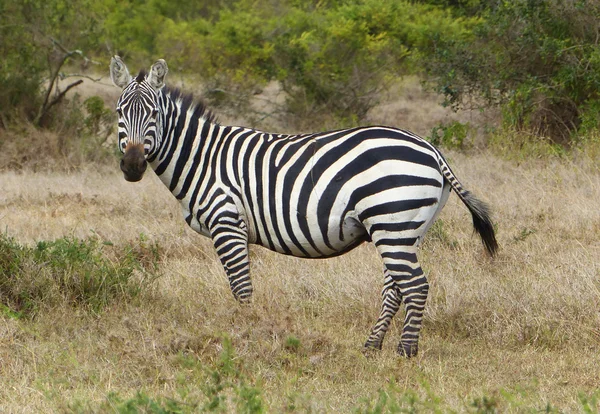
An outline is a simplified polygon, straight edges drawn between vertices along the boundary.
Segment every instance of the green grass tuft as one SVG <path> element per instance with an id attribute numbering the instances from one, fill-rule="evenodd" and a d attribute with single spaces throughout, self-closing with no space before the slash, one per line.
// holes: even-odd
<path id="1" fill-rule="evenodd" d="M 39 241 L 34 247 L 18 244 L 13 238 L 3 233 L 0 237 L 0 301 L 3 305 L 2 313 L 12 317 L 34 316 L 41 308 L 62 305 L 81 306 L 94 311 L 99 311 L 114 300 L 135 298 L 153 280 L 158 276 L 158 248 L 154 245 L 147 245 L 143 241 L 123 248 L 118 248 L 95 237 L 91 237 L 83 240 L 67 237 L 51 241 Z"/>

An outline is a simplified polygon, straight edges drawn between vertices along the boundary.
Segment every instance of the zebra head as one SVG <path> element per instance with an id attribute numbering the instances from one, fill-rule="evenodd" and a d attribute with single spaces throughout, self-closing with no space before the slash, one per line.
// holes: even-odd
<path id="1" fill-rule="evenodd" d="M 116 109 L 118 116 L 118 143 L 120 151 L 124 154 L 120 166 L 126 180 L 133 182 L 140 181 L 147 167 L 147 156 L 155 151 L 159 147 L 162 123 L 161 110 L 159 103 L 159 91 L 164 85 L 164 80 L 168 70 L 166 62 L 161 59 L 152 65 L 150 72 L 141 71 L 137 77 L 133 78 L 130 74 L 126 66 L 119 56 L 115 56 L 111 59 L 110 70 L 110 75 L 114 84 L 123 89 L 117 104 Z"/>

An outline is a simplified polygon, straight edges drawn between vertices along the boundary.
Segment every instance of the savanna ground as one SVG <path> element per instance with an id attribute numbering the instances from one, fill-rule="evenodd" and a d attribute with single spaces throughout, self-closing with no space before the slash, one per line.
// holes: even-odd
<path id="1" fill-rule="evenodd" d="M 8 171 L 0 172 L 0 225 L 5 237 L 14 237 L 13 243 L 35 248 L 37 241 L 95 239 L 99 250 L 116 269 L 121 253 L 134 246 L 152 273 L 147 279 L 137 270 L 138 291 L 116 294 L 99 306 L 87 306 L 61 294 L 59 287 L 47 281 L 50 293 L 37 299 L 35 311 L 25 315 L 5 305 L 0 311 L 0 412 L 191 412 L 195 411 L 286 412 L 451 412 L 597 412 L 600 399 L 600 178 L 596 157 L 584 154 L 523 160 L 502 158 L 489 150 L 443 151 L 464 185 L 493 207 L 501 251 L 491 260 L 474 234 L 467 210 L 453 195 L 421 249 L 420 258 L 431 285 L 418 357 L 409 360 L 396 356 L 402 318 L 399 314 L 390 330 L 383 351 L 363 355 L 361 348 L 380 310 L 381 263 L 372 245 L 365 244 L 343 257 L 325 260 L 303 260 L 279 255 L 257 247 L 251 249 L 251 269 L 255 288 L 254 301 L 246 307 L 235 303 L 210 241 L 186 228 L 177 202 L 152 173 L 136 184 L 124 182 L 116 163 L 72 170 Z M 371 119 L 427 133 L 421 117 L 435 124 L 443 115 L 410 95 L 401 102 L 384 106 Z"/>

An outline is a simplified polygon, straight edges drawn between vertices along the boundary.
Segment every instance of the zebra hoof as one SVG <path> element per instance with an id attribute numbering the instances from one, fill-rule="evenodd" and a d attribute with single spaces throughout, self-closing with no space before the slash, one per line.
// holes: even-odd
<path id="1" fill-rule="evenodd" d="M 252 297 L 250 296 L 246 296 L 248 297 L 240 297 L 236 298 L 238 302 L 239 303 L 244 306 L 250 305 L 252 302 Z"/>
<path id="2" fill-rule="evenodd" d="M 398 354 L 403 357 L 410 358 L 416 356 L 418 352 L 418 344 L 416 343 L 400 343 L 397 350 Z"/>
<path id="3" fill-rule="evenodd" d="M 362 350 L 363 355 L 367 357 L 373 356 L 379 352 L 382 348 L 382 344 L 380 343 L 376 343 L 367 341 L 364 346 Z"/>
<path id="4" fill-rule="evenodd" d="M 250 295 L 238 296 L 234 295 L 234 297 L 239 304 L 244 305 L 248 305 L 252 303 L 252 296 Z"/>
<path id="5" fill-rule="evenodd" d="M 252 296 L 253 290 L 251 287 L 238 291 L 236 291 L 232 290 L 233 295 L 237 302 L 243 305 L 251 304 L 252 300 Z"/>

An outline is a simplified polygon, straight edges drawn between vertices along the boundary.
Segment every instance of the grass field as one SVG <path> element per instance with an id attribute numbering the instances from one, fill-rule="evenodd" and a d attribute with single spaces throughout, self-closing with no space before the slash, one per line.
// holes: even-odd
<path id="1" fill-rule="evenodd" d="M 49 282 L 49 294 L 40 298 L 33 313 L 23 314 L 4 305 L 0 314 L 0 412 L 232 412 L 431 412 L 575 412 L 600 410 L 600 173 L 592 160 L 567 158 L 519 163 L 501 159 L 488 152 L 464 154 L 445 151 L 462 183 L 493 206 L 501 250 L 495 261 L 488 258 L 473 231 L 467 211 L 454 195 L 421 249 L 421 261 L 431 284 L 419 356 L 409 360 L 398 358 L 394 351 L 399 339 L 401 316 L 395 319 L 382 352 L 364 356 L 360 349 L 378 313 L 382 280 L 380 260 L 371 245 L 364 245 L 345 256 L 326 260 L 302 260 L 279 255 L 257 247 L 250 253 L 255 292 L 253 304 L 241 306 L 234 301 L 210 241 L 190 231 L 181 218 L 178 204 L 152 173 L 135 185 L 124 181 L 116 165 L 65 173 L 4 172 L 0 174 L 0 227 L 22 247 L 62 238 L 99 240 L 100 252 L 118 266 L 119 254 L 132 246 L 157 248 L 156 277 L 146 280 L 135 295 L 117 294 L 95 309 L 70 299 Z M 35 270 L 28 275 L 35 282 Z"/>
<path id="2" fill-rule="evenodd" d="M 467 209 L 453 195 L 421 249 L 420 259 L 431 285 L 418 357 L 408 360 L 395 355 L 402 319 L 399 314 L 389 332 L 383 351 L 364 356 L 361 348 L 378 314 L 382 284 L 381 263 L 373 247 L 366 244 L 345 256 L 326 260 L 303 260 L 282 256 L 254 246 L 251 251 L 251 268 L 255 289 L 253 304 L 241 306 L 234 301 L 210 241 L 186 227 L 176 200 L 151 172 L 139 184 L 126 183 L 115 164 L 77 167 L 82 162 L 69 156 L 35 159 L 42 153 L 62 154 L 55 147 L 60 138 L 48 133 L 39 139 L 43 147 L 17 141 L 5 146 L 0 160 L 0 272 L 0 412 L 120 412 L 362 412 L 599 412 L 600 406 L 600 172 L 597 165 L 598 151 L 576 156 L 503 159 L 490 151 L 444 152 L 464 185 L 492 206 L 501 250 L 492 261 L 473 232 Z M 422 135 L 449 116 L 412 82 L 395 93 L 403 99 L 381 105 L 370 116 L 370 122 L 408 125 Z M 84 95 L 100 95 L 111 106 L 119 90 L 90 84 Z M 459 120 L 481 125 L 480 114 L 466 114 Z M 264 127 L 283 128 L 275 123 Z"/>

